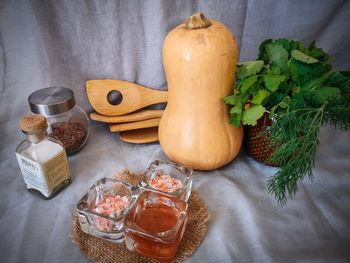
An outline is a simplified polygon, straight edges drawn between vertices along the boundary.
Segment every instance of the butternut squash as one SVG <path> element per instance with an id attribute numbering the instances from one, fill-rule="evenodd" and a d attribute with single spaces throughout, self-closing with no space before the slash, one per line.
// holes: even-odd
<path id="1" fill-rule="evenodd" d="M 163 44 L 163 60 L 168 86 L 168 103 L 160 122 L 159 131 L 159 141 L 166 155 L 173 161 L 190 167 L 197 170 L 211 170 L 222 166 L 232 161 L 238 153 L 242 144 L 243 134 L 242 127 L 237 128 L 229 124 L 229 111 L 222 98 L 232 92 L 237 61 L 237 47 L 235 39 L 231 32 L 220 22 L 213 20 L 208 20 L 202 13 L 197 13 L 189 18 L 186 23 L 181 24 L 172 30 L 166 37 Z"/>

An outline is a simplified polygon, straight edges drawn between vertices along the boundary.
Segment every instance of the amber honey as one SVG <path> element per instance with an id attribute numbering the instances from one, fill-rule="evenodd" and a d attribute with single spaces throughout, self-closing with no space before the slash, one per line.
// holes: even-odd
<path id="1" fill-rule="evenodd" d="M 176 225 L 178 218 L 178 212 L 175 208 L 168 206 L 164 204 L 153 204 L 155 205 L 150 205 L 146 207 L 142 210 L 140 212 L 135 219 L 135 223 L 141 228 L 145 230 L 150 233 L 155 233 L 164 232 L 171 229 Z"/>
<path id="2" fill-rule="evenodd" d="M 166 261 L 173 259 L 176 253 L 182 238 L 186 223 L 186 217 L 187 204 L 183 201 L 179 199 L 169 198 L 165 197 L 158 193 L 154 193 L 150 191 L 145 191 L 140 197 L 132 210 L 127 214 L 125 222 L 125 238 L 128 249 L 135 251 L 146 256 L 154 258 L 159 260 Z"/>

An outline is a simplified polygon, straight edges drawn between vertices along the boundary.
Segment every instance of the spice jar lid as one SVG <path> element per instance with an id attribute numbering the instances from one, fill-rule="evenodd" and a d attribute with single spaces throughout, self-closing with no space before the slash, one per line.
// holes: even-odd
<path id="1" fill-rule="evenodd" d="M 42 130 L 47 129 L 47 120 L 44 115 L 38 114 L 30 114 L 32 115 L 28 115 L 21 118 L 20 123 L 20 127 L 22 131 L 27 132 L 31 132 L 38 131 Z"/>
<path id="2" fill-rule="evenodd" d="M 47 115 L 56 115 L 67 111 L 74 107 L 75 103 L 74 94 L 72 90 L 68 88 L 64 87 L 47 87 L 49 88 L 44 88 L 34 92 L 28 97 L 28 101 L 32 112 L 35 113 Z"/>

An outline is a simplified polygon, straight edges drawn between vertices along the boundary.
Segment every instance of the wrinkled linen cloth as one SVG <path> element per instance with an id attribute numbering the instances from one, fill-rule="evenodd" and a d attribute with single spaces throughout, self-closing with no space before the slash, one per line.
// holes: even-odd
<path id="1" fill-rule="evenodd" d="M 111 134 L 105 125 L 91 122 L 88 143 L 82 151 L 69 159 L 73 183 L 51 201 L 45 201 L 26 191 L 15 155 L 15 148 L 24 138 L 18 127 L 19 118 L 29 112 L 27 98 L 30 93 L 38 89 L 50 86 L 64 86 L 73 89 L 77 104 L 83 107 L 88 113 L 92 111 L 85 92 L 85 81 L 89 79 L 120 79 L 163 90 L 167 88 L 162 62 L 161 49 L 164 37 L 173 28 L 195 12 L 202 11 L 207 17 L 221 21 L 234 33 L 239 45 L 239 61 L 256 59 L 259 44 L 263 39 L 284 37 L 300 40 L 306 45 L 313 40 L 334 57 L 335 69 L 350 69 L 350 2 L 337 0 L 319 1 L 254 0 L 244 1 L 76 1 L 65 0 L 57 1 L 17 1 L 3 0 L 0 4 L 0 174 L 0 240 L 1 262 L 89 262 L 71 240 L 72 215 L 77 202 L 92 183 L 101 176 L 110 176 L 127 167 L 134 171 L 142 171 L 155 159 L 167 159 L 158 143 L 137 145 L 121 142 L 117 134 Z M 326 127 L 321 132 L 314 173 L 314 180 L 305 179 L 300 185 L 296 196 L 284 207 L 279 206 L 266 190 L 266 181 L 277 170 L 254 161 L 242 150 L 233 162 L 217 170 L 194 173 L 194 188 L 205 202 L 212 215 L 207 234 L 202 244 L 189 261 L 194 262 L 350 262 L 350 256 L 350 138 L 349 134 Z"/>

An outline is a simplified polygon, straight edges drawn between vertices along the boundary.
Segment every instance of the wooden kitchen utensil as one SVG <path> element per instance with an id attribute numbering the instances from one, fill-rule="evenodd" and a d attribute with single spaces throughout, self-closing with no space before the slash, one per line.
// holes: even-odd
<path id="1" fill-rule="evenodd" d="M 90 116 L 91 119 L 97 121 L 107 123 L 121 123 L 138 121 L 156 118 L 160 118 L 165 110 L 141 110 L 136 112 L 135 112 L 124 115 L 118 116 L 107 116 L 101 115 L 95 112 L 91 113 Z"/>
<path id="2" fill-rule="evenodd" d="M 110 124 L 110 131 L 113 132 L 118 132 L 132 130 L 141 129 L 143 128 L 158 127 L 161 118 L 153 118 L 155 119 L 150 119 L 141 121 L 125 123 L 115 124 Z"/>
<path id="3" fill-rule="evenodd" d="M 131 143 L 137 143 L 135 144 L 146 143 L 154 142 L 158 141 L 158 127 L 149 127 L 151 128 L 146 128 L 134 130 L 124 131 L 120 132 L 120 140 Z"/>
<path id="4" fill-rule="evenodd" d="M 116 116 L 126 114 L 132 112 L 150 105 L 167 102 L 168 95 L 168 91 L 161 91 L 144 87 L 133 83 L 119 80 L 88 80 L 86 83 L 87 96 L 92 107 L 100 114 L 108 116 Z M 118 99 L 114 102 L 109 99 L 113 92 L 117 94 Z"/>

